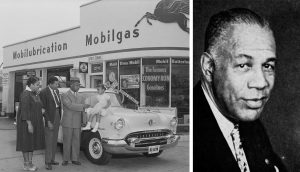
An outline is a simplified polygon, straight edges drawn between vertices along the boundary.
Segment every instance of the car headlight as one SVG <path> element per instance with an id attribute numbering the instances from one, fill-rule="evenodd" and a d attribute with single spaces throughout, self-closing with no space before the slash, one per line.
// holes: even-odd
<path id="1" fill-rule="evenodd" d="M 177 117 L 173 117 L 171 121 L 170 119 L 170 126 L 175 127 L 176 126 L 178 122 Z"/>
<path id="2" fill-rule="evenodd" d="M 125 120 L 122 118 L 118 119 L 115 123 L 114 128 L 115 126 L 115 129 L 119 130 L 123 128 L 125 125 Z"/>

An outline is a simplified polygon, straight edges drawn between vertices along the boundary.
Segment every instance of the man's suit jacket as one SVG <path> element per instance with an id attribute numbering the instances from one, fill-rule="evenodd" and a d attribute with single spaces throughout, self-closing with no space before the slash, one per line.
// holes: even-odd
<path id="1" fill-rule="evenodd" d="M 63 111 L 64 111 L 61 125 L 64 127 L 71 128 L 81 128 L 82 119 L 81 115 L 84 110 L 83 105 L 84 107 L 84 101 L 85 103 L 84 97 L 77 93 L 77 96 L 75 96 L 70 90 L 63 94 L 62 95 Z"/>
<path id="2" fill-rule="evenodd" d="M 45 122 L 46 121 L 51 121 L 52 125 L 54 122 L 54 118 L 56 114 L 56 106 L 54 98 L 49 87 L 47 85 L 47 87 L 43 89 L 40 93 L 40 97 L 42 102 L 43 102 L 43 106 L 45 110 L 45 115 L 44 113 L 45 118 Z M 59 90 L 57 89 L 55 90 L 58 96 L 59 96 Z M 47 122 L 45 123 L 47 126 Z M 61 112 L 60 109 L 59 112 Z M 60 99 L 59 101 L 61 101 Z"/>
<path id="3" fill-rule="evenodd" d="M 202 172 L 240 172 L 238 165 L 223 135 L 211 110 L 202 90 L 200 81 L 194 89 L 194 144 L 194 169 L 198 169 Z M 279 158 L 274 152 L 262 123 L 258 119 L 257 121 L 240 123 L 239 126 L 241 140 L 248 164 L 251 172 L 264 172 L 275 171 L 274 165 L 278 168 L 280 172 L 286 171 L 285 167 Z"/>

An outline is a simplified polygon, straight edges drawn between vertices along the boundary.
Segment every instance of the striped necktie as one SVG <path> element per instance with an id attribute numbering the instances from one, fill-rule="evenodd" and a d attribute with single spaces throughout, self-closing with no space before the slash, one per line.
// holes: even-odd
<path id="1" fill-rule="evenodd" d="M 60 105 L 60 101 L 58 96 L 55 90 L 53 90 L 53 91 L 55 102 L 59 108 Z"/>
<path id="2" fill-rule="evenodd" d="M 245 152 L 244 152 L 240 138 L 239 129 L 238 125 L 235 125 L 234 129 L 232 130 L 231 135 L 232 138 L 235 151 L 236 160 L 238 163 L 239 167 L 241 171 L 242 172 L 250 172 L 250 171 L 245 154 Z"/>

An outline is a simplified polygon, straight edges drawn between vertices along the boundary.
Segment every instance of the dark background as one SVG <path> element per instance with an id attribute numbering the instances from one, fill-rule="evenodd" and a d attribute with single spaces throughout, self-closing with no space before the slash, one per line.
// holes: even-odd
<path id="1" fill-rule="evenodd" d="M 300 83 L 300 1 L 294 0 L 194 0 L 194 14 L 193 18 L 194 36 L 194 55 L 193 63 L 194 73 L 193 78 L 194 86 L 199 80 L 199 57 L 203 51 L 204 43 L 204 33 L 210 16 L 222 10 L 237 7 L 241 7 L 248 8 L 265 17 L 270 20 L 272 30 L 273 29 L 277 47 L 277 52 L 278 62 L 276 68 L 276 77 L 274 89 L 270 99 L 265 108 L 261 118 L 266 128 L 275 151 L 283 160 L 289 171 L 300 171 L 300 89 L 299 91 Z"/>

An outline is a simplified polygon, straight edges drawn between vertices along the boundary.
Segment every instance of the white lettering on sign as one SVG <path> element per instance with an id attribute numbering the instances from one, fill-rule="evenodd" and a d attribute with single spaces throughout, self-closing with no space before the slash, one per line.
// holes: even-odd
<path id="1" fill-rule="evenodd" d="M 27 76 L 35 76 L 36 74 L 36 72 L 34 71 L 27 71 Z"/>
<path id="2" fill-rule="evenodd" d="M 165 87 L 164 86 L 155 84 L 156 85 L 147 84 L 147 90 L 150 91 L 164 91 L 165 89 Z"/>
<path id="3" fill-rule="evenodd" d="M 172 59 L 172 63 L 175 64 L 189 64 L 189 60 L 185 59 Z"/>
<path id="4" fill-rule="evenodd" d="M 122 90 L 118 90 L 119 92 L 129 99 L 137 105 L 139 104 L 139 102 L 131 96 L 124 91 Z"/>
<path id="5" fill-rule="evenodd" d="M 118 63 L 116 62 L 108 62 L 108 66 L 113 67 L 118 66 Z"/>
<path id="6" fill-rule="evenodd" d="M 2 86 L 7 85 L 9 78 L 9 77 L 8 73 L 3 73 L 2 76 L 3 77 L 2 80 Z"/>
<path id="7" fill-rule="evenodd" d="M 142 81 L 147 82 L 158 82 L 162 81 L 163 82 L 171 80 L 169 79 L 171 78 L 167 75 L 147 75 L 145 76 L 146 75 L 142 76 Z"/>
<path id="8" fill-rule="evenodd" d="M 102 66 L 92 66 L 92 70 L 95 71 L 101 72 L 102 70 Z"/>
<path id="9" fill-rule="evenodd" d="M 120 65 L 128 65 L 128 62 L 127 61 L 125 62 L 120 61 Z"/>
<path id="10" fill-rule="evenodd" d="M 147 67 L 145 67 L 145 72 L 148 73 L 154 72 L 159 73 L 166 73 L 167 71 L 167 69 L 165 68 L 159 68 L 154 66 L 150 67 L 145 66 Z"/>
<path id="11" fill-rule="evenodd" d="M 156 62 L 156 64 L 168 64 L 169 62 L 169 60 L 167 59 L 157 59 Z"/>
<path id="12" fill-rule="evenodd" d="M 129 64 L 133 65 L 137 64 L 141 64 L 139 62 L 139 60 L 131 60 L 130 59 Z"/>
<path id="13" fill-rule="evenodd" d="M 92 56 L 88 58 L 89 63 L 90 62 L 97 61 L 101 61 L 102 59 L 102 57 L 100 56 Z"/>
<path id="14" fill-rule="evenodd" d="M 140 64 L 140 60 L 130 60 L 128 61 L 120 61 L 120 66 L 131 65 L 135 65 Z"/>

